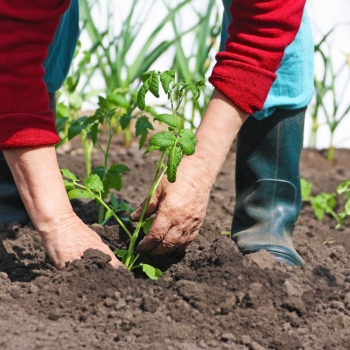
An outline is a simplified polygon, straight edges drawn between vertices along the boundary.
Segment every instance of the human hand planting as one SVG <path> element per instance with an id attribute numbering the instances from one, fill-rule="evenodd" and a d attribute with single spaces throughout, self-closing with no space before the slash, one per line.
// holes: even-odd
<path id="1" fill-rule="evenodd" d="M 72 214 L 57 226 L 56 229 L 52 229 L 49 233 L 40 235 L 45 249 L 49 257 L 55 266 L 60 269 L 64 267 L 68 261 L 72 261 L 83 257 L 85 251 L 90 248 L 97 249 L 110 256 L 111 258 L 110 264 L 115 268 L 124 267 L 124 266 L 115 256 L 108 246 L 102 242 L 101 238 L 92 230 L 85 225 L 73 212 Z"/>
<path id="2" fill-rule="evenodd" d="M 178 250 L 184 250 L 197 236 L 205 215 L 209 199 L 211 184 L 207 175 L 207 170 L 203 165 L 202 161 L 199 162 L 194 155 L 183 159 L 177 171 L 177 177 L 176 182 L 171 183 L 164 177 L 153 195 L 144 218 L 149 218 L 152 214 L 157 213 L 156 217 L 149 232 L 139 244 L 137 248 L 138 250 L 152 255 L 156 255 Z M 144 201 L 131 216 L 132 221 L 139 221 L 145 202 Z"/>

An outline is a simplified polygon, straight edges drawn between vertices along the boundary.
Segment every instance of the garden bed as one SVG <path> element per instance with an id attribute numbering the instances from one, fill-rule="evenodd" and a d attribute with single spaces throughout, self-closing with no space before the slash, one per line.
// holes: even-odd
<path id="1" fill-rule="evenodd" d="M 151 263 L 163 271 L 163 278 L 157 281 L 148 280 L 141 275 L 113 269 L 106 263 L 106 256 L 96 251 L 87 251 L 84 260 L 75 261 L 62 270 L 55 270 L 46 257 L 38 235 L 30 224 L 24 227 L 14 223 L 6 230 L 0 227 L 0 349 L 6 349 L 200 349 L 313 349 L 350 349 L 350 228 L 334 229 L 335 222 L 330 216 L 319 222 L 315 217 L 310 206 L 304 205 L 294 235 L 295 247 L 306 262 L 305 268 L 295 268 L 272 263 L 271 256 L 266 251 L 243 257 L 233 242 L 220 232 L 230 230 L 234 199 L 234 169 L 235 153 L 233 148 L 213 188 L 205 222 L 197 239 L 184 253 L 171 254 L 150 259 Z M 111 151 L 112 162 L 122 162 L 130 167 L 131 172 L 123 177 L 124 184 L 120 196 L 134 207 L 144 199 L 152 179 L 157 158 L 150 154 L 142 158 L 136 142 L 128 149 L 117 143 Z M 336 150 L 334 164 L 328 163 L 320 151 L 303 150 L 300 174 L 314 185 L 314 192 L 334 192 L 339 183 L 350 177 L 350 150 Z M 72 202 L 78 215 L 97 232 L 112 249 L 126 248 L 126 235 L 115 225 L 103 227 L 96 224 L 97 212 L 92 203 L 76 201 Z M 83 156 L 78 146 L 72 143 L 59 150 L 59 165 L 73 171 L 79 178 L 83 178 Z M 93 154 L 93 163 L 100 165 L 98 152 Z"/>

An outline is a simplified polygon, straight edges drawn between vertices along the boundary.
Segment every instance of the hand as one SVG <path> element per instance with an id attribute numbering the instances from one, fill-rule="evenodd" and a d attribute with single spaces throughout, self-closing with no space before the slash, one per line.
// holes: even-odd
<path id="1" fill-rule="evenodd" d="M 50 259 L 57 268 L 61 268 L 65 266 L 67 262 L 82 258 L 84 251 L 90 248 L 97 249 L 110 256 L 111 258 L 110 264 L 115 268 L 124 267 L 124 266 L 115 256 L 108 246 L 102 242 L 101 238 L 94 231 L 89 228 L 73 213 L 70 217 L 66 219 L 46 234 L 41 234 L 42 241 L 45 249 Z"/>
<path id="2" fill-rule="evenodd" d="M 75 214 L 68 199 L 59 169 L 54 146 L 37 147 L 9 150 L 4 150 L 4 154 L 9 165 L 28 213 L 42 240 L 44 247 L 53 263 L 58 268 L 64 267 L 66 262 L 81 258 L 85 250 L 92 248 L 97 249 L 111 256 L 110 264 L 116 268 L 124 265 L 117 259 L 107 245 L 104 244 L 99 236 L 85 225 Z"/>
<path id="3" fill-rule="evenodd" d="M 207 169 L 204 163 L 193 156 L 183 158 L 177 172 L 177 178 L 175 183 L 169 183 L 167 179 L 163 178 L 151 200 L 145 218 L 146 218 L 157 212 L 156 217 L 148 234 L 139 244 L 137 250 L 153 255 L 157 255 L 177 250 L 184 250 L 197 236 L 205 215 L 209 199 L 211 184 L 207 173 Z M 144 202 L 131 216 L 132 221 L 138 221 L 142 213 Z"/>

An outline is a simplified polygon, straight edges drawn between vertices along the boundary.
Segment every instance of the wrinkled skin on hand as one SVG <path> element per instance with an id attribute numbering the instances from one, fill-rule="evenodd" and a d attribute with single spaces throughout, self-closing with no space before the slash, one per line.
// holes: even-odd
<path id="1" fill-rule="evenodd" d="M 115 256 L 108 246 L 104 244 L 98 234 L 85 225 L 79 218 L 73 215 L 64 221 L 63 221 L 48 233 L 41 236 L 44 247 L 49 257 L 55 266 L 59 269 L 65 267 L 66 263 L 83 257 L 83 252 L 90 248 L 97 249 L 110 256 L 112 260 L 109 262 L 114 268 L 125 267 Z"/>
<path id="2" fill-rule="evenodd" d="M 190 156 L 183 159 L 178 169 L 176 183 L 169 183 L 166 177 L 163 178 L 151 200 L 145 218 L 157 213 L 156 217 L 148 234 L 139 244 L 137 248 L 140 252 L 144 252 L 153 255 L 157 255 L 173 251 L 184 250 L 196 237 L 203 222 L 208 204 L 211 185 L 205 166 L 202 162 L 194 159 Z M 142 213 L 144 202 L 131 216 L 132 221 L 138 221 Z"/>

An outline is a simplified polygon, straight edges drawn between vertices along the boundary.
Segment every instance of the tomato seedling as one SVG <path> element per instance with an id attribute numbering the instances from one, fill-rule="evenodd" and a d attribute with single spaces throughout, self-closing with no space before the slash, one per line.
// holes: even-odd
<path id="1" fill-rule="evenodd" d="M 104 189 L 104 185 L 100 175 L 95 173 L 91 174 L 84 180 L 84 184 L 80 184 L 76 176 L 66 169 L 61 170 L 64 177 L 68 179 L 64 181 L 70 199 L 77 198 L 88 198 L 95 199 L 106 211 L 105 218 L 113 216 L 128 235 L 130 242 L 127 250 L 118 250 L 114 252 L 131 272 L 136 268 L 141 268 L 147 275 L 150 279 L 158 279 L 162 275 L 161 271 L 152 266 L 138 261 L 140 254 L 134 252 L 135 245 L 141 229 L 147 234 L 151 228 L 152 222 L 151 218 L 145 220 L 145 214 L 147 211 L 150 201 L 163 177 L 167 176 L 168 181 L 173 184 L 176 180 L 176 175 L 178 167 L 183 157 L 192 155 L 195 151 L 196 138 L 192 131 L 181 127 L 177 116 L 177 112 L 184 98 L 191 92 L 193 99 L 198 99 L 200 95 L 200 89 L 204 85 L 204 78 L 195 83 L 188 83 L 184 82 L 178 83 L 174 83 L 175 72 L 172 70 L 163 72 L 152 71 L 142 74 L 142 84 L 138 92 L 137 100 L 137 104 L 140 110 L 145 110 L 146 106 L 145 101 L 145 96 L 150 91 L 154 96 L 159 97 L 159 86 L 161 85 L 169 100 L 171 107 L 171 114 L 160 114 L 154 116 L 154 120 L 159 121 L 167 125 L 167 130 L 153 135 L 149 141 L 149 145 L 144 154 L 154 151 L 160 151 L 161 155 L 156 169 L 155 174 L 146 199 L 140 219 L 135 228 L 133 234 L 128 230 L 122 221 L 105 201 L 103 193 Z M 146 140 L 147 133 L 141 133 L 140 148 Z M 147 125 L 148 120 L 146 116 L 142 116 L 138 119 L 143 124 Z"/>
<path id="2" fill-rule="evenodd" d="M 337 227 L 340 223 L 340 218 L 334 210 L 336 204 L 336 200 L 334 192 L 330 194 L 323 192 L 315 196 L 312 195 L 312 184 L 302 178 L 300 179 L 301 185 L 302 201 L 310 203 L 318 220 L 322 220 L 326 214 L 330 214 L 337 222 Z"/>

